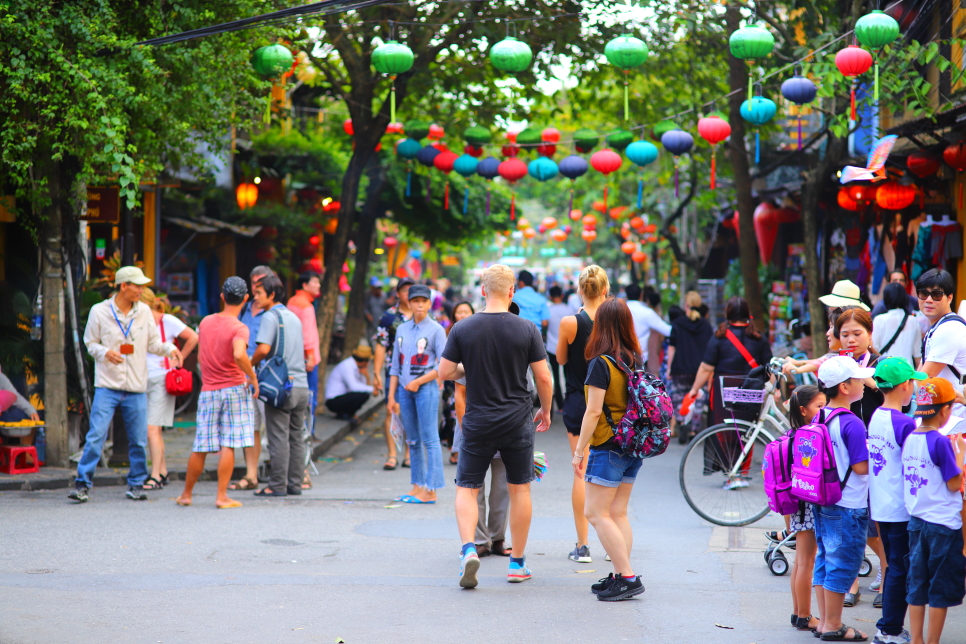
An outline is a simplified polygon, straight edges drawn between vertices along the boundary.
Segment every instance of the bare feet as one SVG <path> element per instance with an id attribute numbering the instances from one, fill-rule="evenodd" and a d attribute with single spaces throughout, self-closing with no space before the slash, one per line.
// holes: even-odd
<path id="1" fill-rule="evenodd" d="M 242 503 L 236 500 L 235 500 L 226 497 L 225 501 L 216 501 L 216 507 L 219 509 L 228 509 L 242 507 Z"/>
<path id="2" fill-rule="evenodd" d="M 420 492 L 411 495 L 423 502 L 434 502 L 438 499 L 435 491 L 421 490 Z"/>
<path id="3" fill-rule="evenodd" d="M 188 507 L 186 506 L 191 506 L 192 502 L 191 496 L 180 495 L 176 500 L 176 503 L 181 506 Z"/>

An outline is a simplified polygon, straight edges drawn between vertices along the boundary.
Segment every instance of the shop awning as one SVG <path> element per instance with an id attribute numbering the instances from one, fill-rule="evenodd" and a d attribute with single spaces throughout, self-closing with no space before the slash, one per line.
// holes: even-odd
<path id="1" fill-rule="evenodd" d="M 262 226 L 243 226 L 229 223 L 199 215 L 191 219 L 169 216 L 164 215 L 162 218 L 167 221 L 190 230 L 196 233 L 208 233 L 229 232 L 247 237 L 253 237 L 261 231 Z"/>
<path id="2" fill-rule="evenodd" d="M 961 103 L 935 115 L 931 118 L 925 117 L 903 123 L 887 130 L 887 134 L 893 134 L 903 137 L 914 137 L 918 134 L 931 134 L 938 131 L 958 126 L 966 122 L 966 103 Z"/>

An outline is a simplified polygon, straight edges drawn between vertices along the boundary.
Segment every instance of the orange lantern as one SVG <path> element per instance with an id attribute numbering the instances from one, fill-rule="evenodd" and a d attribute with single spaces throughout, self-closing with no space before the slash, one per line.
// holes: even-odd
<path id="1" fill-rule="evenodd" d="M 582 218 L 582 223 L 586 226 L 595 227 L 597 222 L 596 218 L 592 215 L 588 214 Z"/>
<path id="2" fill-rule="evenodd" d="M 847 188 L 843 187 L 838 191 L 837 198 L 838 205 L 842 208 L 849 211 L 855 211 L 859 210 L 859 204 L 850 196 Z"/>
<path id="3" fill-rule="evenodd" d="M 608 214 L 613 220 L 618 220 L 626 214 L 629 209 L 625 206 L 619 206 L 610 209 Z"/>
<path id="4" fill-rule="evenodd" d="M 544 228 L 548 230 L 552 229 L 556 227 L 558 222 L 556 218 L 548 216 L 544 218 L 541 222 L 541 224 Z"/>
<path id="5" fill-rule="evenodd" d="M 631 232 L 629 228 L 621 228 L 620 233 L 623 239 L 627 240 L 631 236 Z"/>
<path id="6" fill-rule="evenodd" d="M 621 250 L 626 254 L 631 255 L 637 250 L 637 246 L 634 242 L 630 241 L 625 241 L 621 246 Z"/>
<path id="7" fill-rule="evenodd" d="M 848 187 L 848 193 L 852 200 L 854 201 L 862 207 L 864 207 L 875 201 L 875 197 L 877 190 L 877 186 L 873 185 L 854 184 Z"/>
<path id="8" fill-rule="evenodd" d="M 338 218 L 330 218 L 327 222 L 325 226 L 324 231 L 326 234 L 333 235 L 336 233 L 338 226 Z"/>
<path id="9" fill-rule="evenodd" d="M 656 224 L 649 224 L 642 226 L 641 230 L 645 233 L 652 234 L 657 232 L 658 228 Z"/>
<path id="10" fill-rule="evenodd" d="M 876 193 L 876 203 L 882 208 L 889 210 L 901 210 L 909 206 L 915 201 L 917 194 L 917 190 L 915 186 L 909 185 L 902 185 L 895 181 L 888 181 L 880 186 Z"/>
<path id="11" fill-rule="evenodd" d="M 592 205 L 592 209 L 597 211 L 603 214 L 606 210 L 606 204 L 602 201 L 594 201 Z"/>
<path id="12" fill-rule="evenodd" d="M 258 196 L 258 189 L 256 184 L 252 183 L 240 183 L 236 189 L 236 201 L 240 210 L 251 208 L 256 204 Z"/>
<path id="13" fill-rule="evenodd" d="M 574 209 L 569 212 L 569 218 L 573 221 L 577 221 L 579 220 L 584 216 L 581 210 Z"/>
<path id="14" fill-rule="evenodd" d="M 595 240 L 597 236 L 596 230 L 584 230 L 581 234 L 582 238 L 589 243 Z"/>
<path id="15" fill-rule="evenodd" d="M 523 230 L 523 236 L 527 239 L 531 239 L 536 236 L 537 233 L 536 230 L 531 227 L 528 227 Z"/>
<path id="16" fill-rule="evenodd" d="M 551 237 L 554 241 L 558 242 L 562 242 L 566 241 L 568 236 L 566 232 L 560 229 L 556 229 L 551 232 Z"/>
<path id="17" fill-rule="evenodd" d="M 518 220 L 517 225 L 518 230 L 522 231 L 530 227 L 530 226 L 529 222 L 524 218 L 522 218 Z"/>
<path id="18" fill-rule="evenodd" d="M 645 224 L 642 218 L 638 216 L 631 218 L 629 223 L 635 230 L 640 228 Z"/>
<path id="19" fill-rule="evenodd" d="M 632 255 L 632 261 L 639 264 L 644 263 L 647 257 L 645 252 L 639 250 L 635 250 Z"/>

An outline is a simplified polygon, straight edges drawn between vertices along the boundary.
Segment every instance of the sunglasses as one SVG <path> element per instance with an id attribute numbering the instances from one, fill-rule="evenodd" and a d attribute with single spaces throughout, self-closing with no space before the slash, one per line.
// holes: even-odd
<path id="1" fill-rule="evenodd" d="M 934 301 L 941 301 L 946 295 L 944 291 L 940 289 L 931 291 L 923 290 L 918 290 L 917 293 L 918 299 L 924 301 L 930 298 Z"/>

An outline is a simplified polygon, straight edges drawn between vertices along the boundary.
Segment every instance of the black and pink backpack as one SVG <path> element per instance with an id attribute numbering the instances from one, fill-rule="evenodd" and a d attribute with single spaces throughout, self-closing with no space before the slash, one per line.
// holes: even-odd
<path id="1" fill-rule="evenodd" d="M 608 408 L 605 404 L 603 411 L 608 422 L 614 432 L 614 440 L 622 449 L 625 455 L 637 458 L 649 458 L 666 452 L 670 439 L 670 429 L 673 410 L 671 399 L 663 382 L 651 373 L 641 369 L 631 369 L 621 359 L 605 355 L 603 357 L 612 362 L 627 377 L 628 397 L 627 407 L 621 420 L 615 424 Z"/>

